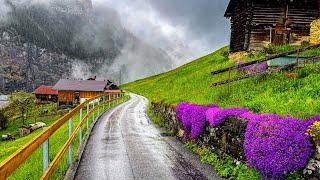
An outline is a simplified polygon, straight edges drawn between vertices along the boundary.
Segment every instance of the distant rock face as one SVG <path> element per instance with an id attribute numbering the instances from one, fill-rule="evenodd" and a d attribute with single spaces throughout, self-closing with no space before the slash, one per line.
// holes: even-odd
<path id="1" fill-rule="evenodd" d="M 5 93 L 9 93 L 15 90 L 23 90 L 31 92 L 37 87 L 42 84 L 45 84 L 49 85 L 53 84 L 58 80 L 63 77 L 69 77 L 71 69 L 73 59 L 72 59 L 60 54 L 48 52 L 46 49 L 37 47 L 36 45 L 26 43 L 24 44 L 19 44 L 12 42 L 7 41 L 4 43 L 0 43 L 0 92 Z"/>

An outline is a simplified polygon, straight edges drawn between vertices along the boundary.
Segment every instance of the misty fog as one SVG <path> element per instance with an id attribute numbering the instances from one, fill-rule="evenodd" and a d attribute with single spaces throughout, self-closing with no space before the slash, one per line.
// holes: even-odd
<path id="1" fill-rule="evenodd" d="M 72 16 L 80 16 L 80 21 L 75 25 L 71 26 L 74 30 L 69 46 L 74 54 L 79 51 L 73 50 L 79 47 L 85 49 L 85 53 L 80 52 L 80 54 L 72 63 L 72 72 L 69 78 L 81 79 L 85 79 L 91 76 L 97 76 L 98 79 L 109 79 L 119 83 L 125 83 L 149 76 L 161 73 L 188 62 L 195 58 L 206 54 L 214 50 L 218 47 L 226 44 L 226 41 L 211 44 L 211 33 L 202 33 L 202 36 L 197 36 L 187 24 L 191 24 L 183 19 L 178 23 L 161 14 L 162 12 L 155 5 L 155 3 L 149 0 L 135 0 L 131 1 L 127 0 L 118 1 L 114 0 L 95 0 L 92 2 L 89 0 L 20 0 L 0 0 L 0 26 L 4 26 L 11 21 L 10 13 L 13 9 L 9 4 L 13 4 L 14 7 L 25 7 L 38 6 L 47 10 L 42 11 L 57 19 L 55 22 L 62 22 L 63 17 L 59 13 L 63 14 L 68 13 Z M 46 31 L 35 22 L 41 31 Z M 45 35 L 51 32 L 44 32 Z M 58 48 L 59 53 L 63 52 Z"/>

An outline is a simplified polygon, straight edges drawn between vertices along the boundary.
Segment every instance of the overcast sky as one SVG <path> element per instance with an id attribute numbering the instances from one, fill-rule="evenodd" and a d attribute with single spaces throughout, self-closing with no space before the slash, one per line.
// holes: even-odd
<path id="1" fill-rule="evenodd" d="M 99 2 L 107 6 L 114 9 L 118 12 L 125 27 L 126 28 L 141 39 L 150 44 L 161 48 L 167 51 L 171 55 L 176 58 L 176 65 L 183 64 L 195 58 L 209 53 L 229 43 L 229 21 L 223 16 L 228 2 L 227 0 L 93 0 L 94 6 L 99 6 Z"/>

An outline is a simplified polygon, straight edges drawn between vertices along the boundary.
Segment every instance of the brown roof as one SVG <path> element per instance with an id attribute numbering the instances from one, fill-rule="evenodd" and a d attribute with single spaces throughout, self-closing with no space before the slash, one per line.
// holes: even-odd
<path id="1" fill-rule="evenodd" d="M 39 87 L 35 90 L 35 94 L 42 95 L 58 95 L 58 91 L 53 89 L 52 90 L 53 86 L 45 86 L 43 85 Z"/>
<path id="2" fill-rule="evenodd" d="M 108 84 L 108 81 L 104 81 L 86 80 L 76 80 L 62 79 L 60 80 L 59 80 L 53 88 L 53 89 L 57 90 L 82 91 L 92 91 L 103 92 Z"/>
<path id="3" fill-rule="evenodd" d="M 234 13 L 234 9 L 237 4 L 238 3 L 240 3 L 236 1 L 238 0 L 230 0 L 227 8 L 224 15 L 226 17 L 231 17 Z"/>

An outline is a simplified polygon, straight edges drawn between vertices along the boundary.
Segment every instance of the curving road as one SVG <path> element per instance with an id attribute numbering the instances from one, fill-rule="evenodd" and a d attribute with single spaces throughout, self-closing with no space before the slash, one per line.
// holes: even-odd
<path id="1" fill-rule="evenodd" d="M 212 170 L 209 166 L 200 163 L 197 156 L 183 148 L 182 144 L 172 137 L 162 137 L 159 130 L 152 124 L 146 114 L 148 102 L 145 98 L 131 93 L 130 100 L 114 108 L 102 116 L 96 124 L 88 141 L 78 168 L 76 174 L 75 179 L 84 180 L 98 180 L 102 179 L 119 180 L 148 179 L 181 179 L 185 180 L 192 179 L 220 179 Z"/>

